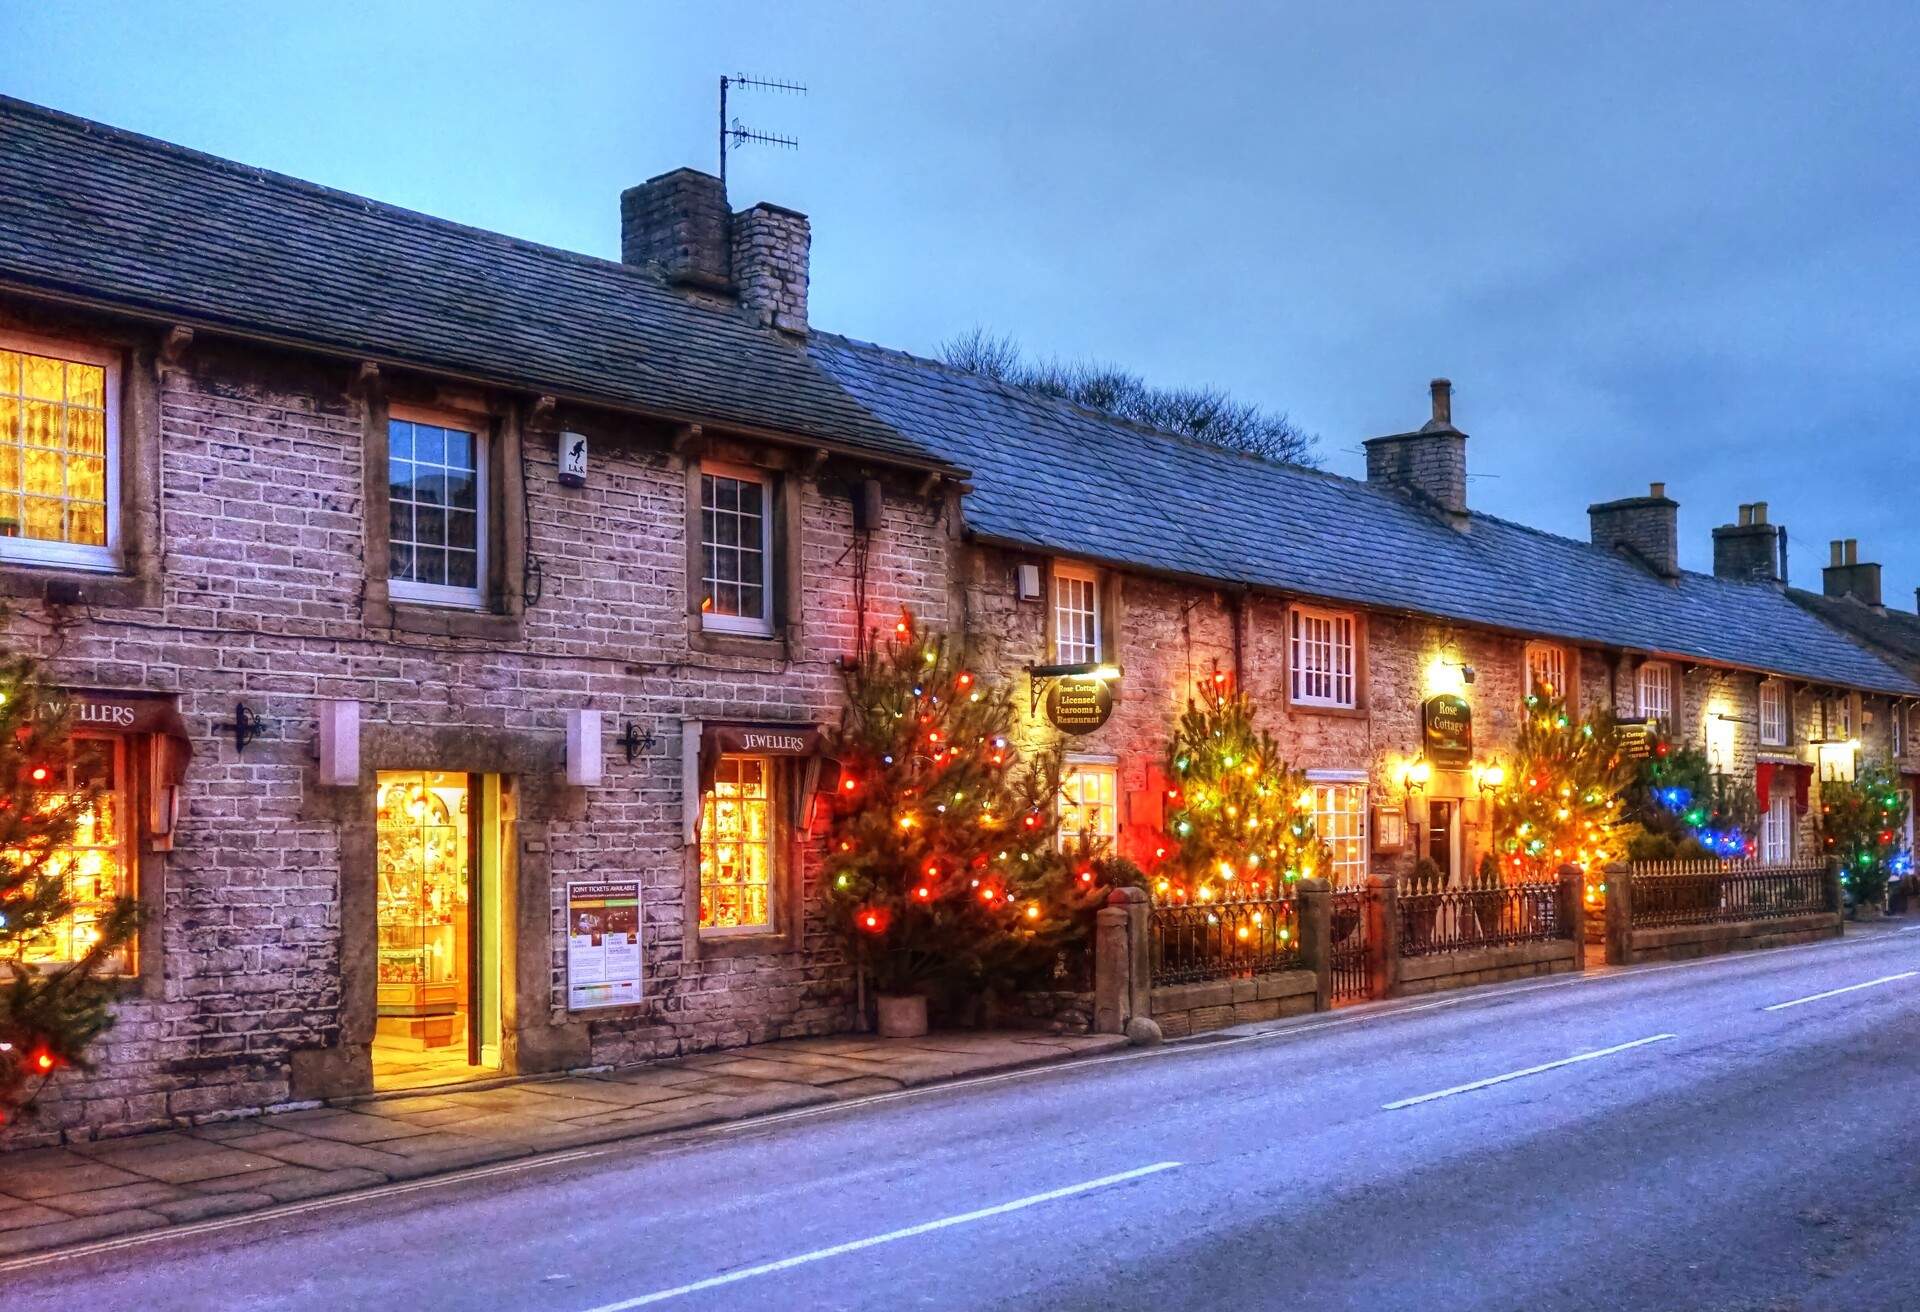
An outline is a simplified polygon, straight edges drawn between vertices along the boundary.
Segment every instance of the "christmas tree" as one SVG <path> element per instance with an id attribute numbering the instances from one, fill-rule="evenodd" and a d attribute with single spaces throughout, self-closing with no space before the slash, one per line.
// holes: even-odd
<path id="1" fill-rule="evenodd" d="M 1289 766 L 1271 734 L 1255 726 L 1256 707 L 1249 697 L 1231 688 L 1227 674 L 1217 672 L 1201 682 L 1198 698 L 1180 718 L 1168 749 L 1166 841 L 1150 887 L 1161 901 L 1212 901 L 1270 896 L 1297 880 L 1327 874 L 1331 857 L 1316 833 L 1312 793 L 1305 775 Z"/>
<path id="2" fill-rule="evenodd" d="M 1839 865 L 1841 882 L 1855 904 L 1876 904 L 1884 898 L 1890 876 L 1910 869 L 1911 855 L 1904 847 L 1903 819 L 1907 803 L 1901 792 L 1899 776 L 1885 765 L 1876 763 L 1860 767 L 1852 780 L 1829 779 L 1820 781 L 1820 828 L 1824 853 Z"/>
<path id="3" fill-rule="evenodd" d="M 1705 753 L 1658 738 L 1650 743 L 1648 756 L 1641 762 L 1627 793 L 1627 812 L 1643 831 L 1630 843 L 1630 854 L 1635 860 L 1746 859 L 1755 854 L 1759 804 L 1752 786 L 1713 770 Z"/>
<path id="4" fill-rule="evenodd" d="M 1015 715 L 1010 689 L 988 684 L 972 672 L 959 645 L 921 628 L 910 614 L 903 614 L 889 640 L 876 639 L 844 672 L 848 706 L 830 750 L 840 765 L 827 849 L 827 903 L 834 930 L 853 947 L 881 993 L 936 993 L 952 998 L 998 988 L 1020 988 L 1044 980 L 1063 948 L 1090 935 L 1093 914 L 1126 867 L 1103 851 L 1061 852 L 1058 808 L 1063 755 L 1057 746 L 1024 759 L 1010 741 Z"/>
<path id="5" fill-rule="evenodd" d="M 109 1007 L 115 988 L 103 975 L 129 942 L 135 928 L 136 908 L 125 898 L 79 903 L 63 848 L 101 822 L 95 808 L 102 803 L 84 770 L 76 769 L 65 709 L 29 657 L 0 657 L 0 1122 L 30 1104 L 48 1077 L 64 1067 L 90 1069 L 85 1050 L 113 1022 Z"/>
<path id="6" fill-rule="evenodd" d="M 1490 794 L 1489 824 L 1492 847 L 1505 882 L 1543 882 L 1555 879 L 1561 866 L 1572 863 L 1591 873 L 1621 859 L 1637 828 L 1625 815 L 1623 794 L 1635 775 L 1633 766 L 1620 751 L 1611 717 L 1602 715 L 1589 718 L 1576 716 L 1557 698 L 1531 695 L 1527 698 L 1513 760 L 1499 787 Z"/>

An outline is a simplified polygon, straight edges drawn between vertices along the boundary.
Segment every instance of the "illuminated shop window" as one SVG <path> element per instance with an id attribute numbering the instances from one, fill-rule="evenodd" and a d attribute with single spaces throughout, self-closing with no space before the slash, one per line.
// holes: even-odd
<path id="1" fill-rule="evenodd" d="M 1069 763 L 1063 778 L 1059 806 L 1061 819 L 1059 841 L 1063 847 L 1071 845 L 1082 837 L 1111 848 L 1118 836 L 1117 805 L 1117 769 L 1112 764 Z"/>
<path id="2" fill-rule="evenodd" d="M 723 755 L 717 763 L 713 786 L 703 800 L 700 846 L 700 926 L 703 931 L 723 933 L 772 929 L 771 898 L 775 845 L 772 800 L 772 761 L 761 756 Z"/>
<path id="3" fill-rule="evenodd" d="M 1761 829 L 1761 858 L 1766 865 L 1782 865 L 1791 863 L 1795 855 L 1796 817 L 1793 797 L 1784 789 L 1772 797 L 1768 809 L 1763 813 Z"/>
<path id="4" fill-rule="evenodd" d="M 70 841 L 53 852 L 42 870 L 42 877 L 60 880 L 74 906 L 72 913 L 26 946 L 26 962 L 56 964 L 78 960 L 98 938 L 96 925 L 117 898 L 132 894 L 124 739 L 76 736 L 71 740 L 68 760 L 46 767 L 46 778 L 38 780 L 47 790 L 49 805 L 60 806 L 72 791 L 94 791 L 94 802 L 80 815 Z M 111 964 L 124 969 L 125 960 Z"/>
<path id="5" fill-rule="evenodd" d="M 0 336 L 0 558 L 99 567 L 113 564 L 117 517 L 117 371 L 108 355 L 47 345 L 36 349 L 26 340 Z"/>
<path id="6" fill-rule="evenodd" d="M 1366 785 L 1357 782 L 1345 783 L 1313 783 L 1311 787 L 1317 836 L 1326 844 L 1331 854 L 1332 867 L 1330 877 L 1334 888 L 1364 884 L 1367 874 L 1366 833 Z"/>

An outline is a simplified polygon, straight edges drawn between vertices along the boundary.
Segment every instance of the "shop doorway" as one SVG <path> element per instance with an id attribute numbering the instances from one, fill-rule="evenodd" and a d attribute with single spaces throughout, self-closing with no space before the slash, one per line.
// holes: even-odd
<path id="1" fill-rule="evenodd" d="M 382 771 L 376 777 L 377 1017 L 372 1059 L 375 1088 L 383 1090 L 425 1087 L 479 1077 L 502 1069 L 503 860 L 508 852 L 514 805 L 510 782 L 497 775 L 433 771 Z"/>
<path id="2" fill-rule="evenodd" d="M 1456 799 L 1429 799 L 1427 845 L 1428 856 L 1441 871 L 1443 888 L 1454 888 L 1461 884 L 1461 863 L 1460 806 Z"/>

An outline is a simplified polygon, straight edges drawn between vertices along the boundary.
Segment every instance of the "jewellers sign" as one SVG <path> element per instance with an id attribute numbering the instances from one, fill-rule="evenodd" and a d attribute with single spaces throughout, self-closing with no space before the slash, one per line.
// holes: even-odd
<path id="1" fill-rule="evenodd" d="M 1424 755 L 1437 768 L 1464 768 L 1470 764 L 1473 750 L 1471 706 L 1464 698 L 1449 693 L 1429 698 L 1423 706 Z"/>
<path id="2" fill-rule="evenodd" d="M 780 726 L 725 724 L 711 724 L 706 727 L 706 737 L 716 752 L 779 756 L 810 756 L 819 750 L 821 737 L 819 729 L 811 726 L 784 727 Z"/>

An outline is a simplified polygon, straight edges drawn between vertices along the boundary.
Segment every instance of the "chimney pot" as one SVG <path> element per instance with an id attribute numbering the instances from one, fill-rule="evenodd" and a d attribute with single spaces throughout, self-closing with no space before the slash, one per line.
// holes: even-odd
<path id="1" fill-rule="evenodd" d="M 1768 502 L 1761 501 L 1752 504 L 1753 517 L 1752 522 L 1756 524 L 1768 524 Z"/>
<path id="2" fill-rule="evenodd" d="M 1853 565 L 1858 563 L 1858 547 L 1857 540 L 1849 538 L 1845 540 L 1845 564 Z"/>
<path id="3" fill-rule="evenodd" d="M 1750 527 L 1754 522 L 1754 506 L 1750 504 L 1743 504 L 1738 507 L 1736 527 Z"/>
<path id="4" fill-rule="evenodd" d="M 1464 532 L 1470 525 L 1466 496 L 1466 435 L 1453 426 L 1451 415 L 1451 382 L 1443 377 L 1431 380 L 1432 418 L 1417 431 L 1373 438 L 1365 442 L 1367 483 L 1399 489 L 1441 514 L 1451 526 Z"/>

